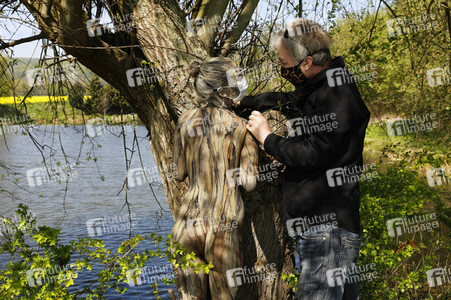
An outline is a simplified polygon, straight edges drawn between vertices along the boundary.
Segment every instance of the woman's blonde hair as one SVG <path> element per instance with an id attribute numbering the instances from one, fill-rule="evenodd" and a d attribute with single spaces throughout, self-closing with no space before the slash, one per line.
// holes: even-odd
<path id="1" fill-rule="evenodd" d="M 227 74 L 225 73 L 231 69 L 236 67 L 232 60 L 222 57 L 215 57 L 213 58 L 209 58 L 202 62 L 194 61 L 188 67 L 188 72 L 194 79 L 194 86 L 197 94 L 202 100 L 222 105 L 225 101 L 228 105 L 228 99 L 221 96 L 221 93 L 217 93 L 219 88 L 228 86 Z"/>

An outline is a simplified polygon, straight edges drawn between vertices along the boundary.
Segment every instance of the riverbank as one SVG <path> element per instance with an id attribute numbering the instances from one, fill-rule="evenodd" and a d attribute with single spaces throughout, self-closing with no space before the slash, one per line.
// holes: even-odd
<path id="1" fill-rule="evenodd" d="M 30 123 L 38 125 L 80 125 L 98 123 L 101 119 L 106 124 L 110 125 L 131 124 L 144 125 L 138 118 L 136 114 L 118 114 L 110 115 L 88 114 L 71 106 L 68 101 L 68 96 L 51 97 L 47 96 L 34 96 L 26 99 L 25 103 L 21 102 L 22 98 L 6 97 L 0 97 L 0 116 L 3 125 L 16 125 L 20 123 Z"/>

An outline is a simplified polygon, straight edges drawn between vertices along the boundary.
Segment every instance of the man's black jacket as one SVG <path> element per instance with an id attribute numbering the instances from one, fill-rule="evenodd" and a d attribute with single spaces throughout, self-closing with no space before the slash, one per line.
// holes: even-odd
<path id="1" fill-rule="evenodd" d="M 338 227 L 352 232 L 359 233 L 359 217 L 360 195 L 358 180 L 341 177 L 343 173 L 349 174 L 356 170 L 356 166 L 362 168 L 362 153 L 366 128 L 370 118 L 370 114 L 360 95 L 355 83 L 350 80 L 346 82 L 343 74 L 344 60 L 340 57 L 333 59 L 328 67 L 313 77 L 307 80 L 293 92 L 283 93 L 267 93 L 255 96 L 245 97 L 241 102 L 241 107 L 261 111 L 280 108 L 285 114 L 291 114 L 297 111 L 302 111 L 302 120 L 296 121 L 292 119 L 294 129 L 300 129 L 294 136 L 285 138 L 272 133 L 266 139 L 263 146 L 266 152 L 274 157 L 286 166 L 285 180 L 283 187 L 283 198 L 288 218 L 313 218 L 335 213 Z M 358 172 L 351 175 L 358 176 Z"/>

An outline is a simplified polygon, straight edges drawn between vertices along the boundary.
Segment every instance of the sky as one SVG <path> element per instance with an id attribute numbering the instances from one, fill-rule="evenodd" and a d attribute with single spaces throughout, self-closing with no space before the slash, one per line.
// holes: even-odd
<path id="1" fill-rule="evenodd" d="M 8 20 L 4 16 L 0 15 L 0 37 L 6 42 L 30 36 L 39 32 L 40 31 L 25 22 Z M 16 46 L 11 49 L 14 51 L 13 57 L 26 57 L 39 58 L 41 53 L 42 41 L 35 41 Z M 349 2 L 345 4 L 345 9 L 354 11 L 363 7 L 365 7 L 372 2 L 377 4 L 379 0 L 360 1 L 358 0 L 346 0 Z M 296 18 L 293 12 L 285 6 L 281 11 L 282 14 L 286 16 L 286 21 L 288 22 Z M 260 1 L 257 10 L 259 13 L 263 14 L 268 10 L 268 6 L 267 1 Z M 305 17 L 311 19 L 315 19 L 315 17 L 312 13 L 308 13 Z M 319 6 L 323 9 L 323 14 L 327 16 L 327 7 Z M 35 22 L 30 19 L 29 23 L 33 24 Z M 15 14 L 14 17 L 19 18 L 19 15 Z M 101 23 L 106 23 L 104 19 Z M 303 1 L 306 3 L 309 1 Z M 306 9 L 309 9 L 308 5 Z"/>

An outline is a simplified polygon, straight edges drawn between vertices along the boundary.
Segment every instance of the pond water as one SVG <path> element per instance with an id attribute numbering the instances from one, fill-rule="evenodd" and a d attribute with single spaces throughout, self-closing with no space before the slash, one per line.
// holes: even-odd
<path id="1" fill-rule="evenodd" d="M 0 216 L 12 217 L 19 203 L 25 203 L 38 220 L 38 224 L 61 228 L 60 240 L 64 243 L 80 238 L 93 237 L 103 240 L 108 249 L 117 249 L 121 242 L 129 238 L 128 228 L 132 227 L 132 235 L 155 232 L 163 236 L 169 234 L 174 223 L 167 202 L 163 187 L 158 180 L 159 176 L 150 148 L 145 126 L 136 126 L 136 139 L 132 129 L 126 127 L 125 149 L 120 126 L 96 127 L 97 131 L 93 132 L 93 127 L 78 126 L 47 125 L 33 127 L 31 136 L 21 134 L 17 127 L 5 127 L 0 134 L 0 163 L 10 168 L 8 173 L 0 166 L 0 173 L 5 175 L 0 181 L 0 187 L 9 193 L 0 193 Z M 155 299 L 153 289 L 148 286 L 157 280 L 162 299 L 168 299 L 168 288 L 176 290 L 175 286 L 168 286 L 160 279 L 173 276 L 171 268 L 165 259 L 152 260 L 147 263 L 146 268 L 152 275 L 142 277 L 133 288 L 126 283 L 121 284 L 130 289 L 124 294 L 118 295 L 113 291 L 107 295 L 107 299 Z M 97 278 L 96 270 L 80 272 L 73 289 L 79 290 Z M 127 175 L 125 155 L 132 156 L 130 168 L 139 171 L 129 177 L 130 187 L 126 194 L 123 188 L 124 182 Z M 0 255 L 0 266 L 3 270 L 11 258 L 7 255 Z M 151 241 L 146 241 L 142 248 L 155 249 Z M 151 185 L 144 181 L 142 174 L 143 166 Z M 132 221 L 130 225 L 126 201 L 129 203 Z M 72 174 L 67 186 L 65 177 L 67 173 Z M 48 168 L 43 163 L 44 157 Z M 34 284 L 41 284 L 35 279 Z M 42 278 L 41 283 L 47 279 Z M 3 221 L 0 226 L 4 227 Z"/>

